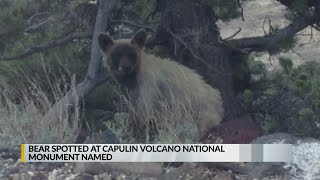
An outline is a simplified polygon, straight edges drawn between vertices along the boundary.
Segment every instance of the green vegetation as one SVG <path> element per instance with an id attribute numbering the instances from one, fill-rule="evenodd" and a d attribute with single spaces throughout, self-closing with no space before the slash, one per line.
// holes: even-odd
<path id="1" fill-rule="evenodd" d="M 250 90 L 246 90 L 243 95 L 243 99 L 250 108 L 261 123 L 263 128 L 267 133 L 276 132 L 288 132 L 295 135 L 304 136 L 320 137 L 320 64 L 312 62 L 301 65 L 297 67 L 293 67 L 292 61 L 288 58 L 280 57 L 279 62 L 282 69 L 274 73 L 271 73 L 253 82 Z M 258 60 L 252 63 L 259 64 Z M 254 71 L 256 66 L 252 66 Z"/>

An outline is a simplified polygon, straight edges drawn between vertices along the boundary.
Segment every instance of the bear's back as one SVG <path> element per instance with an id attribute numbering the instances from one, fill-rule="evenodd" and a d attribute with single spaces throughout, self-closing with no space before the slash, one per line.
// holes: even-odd
<path id="1" fill-rule="evenodd" d="M 157 121 L 157 124 L 166 123 L 172 124 L 173 126 L 190 125 L 196 125 L 197 129 L 195 134 L 198 138 L 205 133 L 209 128 L 220 123 L 223 117 L 223 109 L 222 100 L 219 91 L 206 84 L 200 75 L 186 67 L 168 59 L 164 59 L 148 54 L 142 54 L 140 71 L 137 77 L 137 80 L 140 93 L 139 97 L 137 97 L 137 106 L 140 107 L 139 114 L 145 114 L 149 117 L 141 117 L 145 119 L 153 119 L 150 121 Z M 193 132 L 185 132 L 189 134 Z"/>

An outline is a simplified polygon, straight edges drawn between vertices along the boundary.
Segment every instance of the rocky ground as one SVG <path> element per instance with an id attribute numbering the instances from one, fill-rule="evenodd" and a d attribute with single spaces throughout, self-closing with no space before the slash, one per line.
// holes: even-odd
<path id="1" fill-rule="evenodd" d="M 220 180 L 243 179 L 249 179 L 242 175 L 236 175 L 231 173 L 231 171 L 213 171 L 206 168 L 193 166 L 186 170 L 186 168 L 180 168 L 184 171 L 168 175 L 162 174 L 146 175 L 138 173 L 125 173 L 118 171 L 111 171 L 95 175 L 84 173 L 75 172 L 74 165 L 76 164 L 72 163 L 60 164 L 58 165 L 38 163 L 21 163 L 19 159 L 17 160 L 12 158 L 8 159 L 0 158 L 0 179 L 4 180 L 8 179 L 17 180 L 78 180 L 110 180 L 114 179 L 117 180 L 124 179 L 128 180 L 145 179 L 147 180 L 156 179 L 206 179 Z M 173 168 L 172 171 L 176 171 Z"/>
<path id="2" fill-rule="evenodd" d="M 4 180 L 8 179 L 15 180 L 114 180 L 138 180 L 136 179 L 147 180 L 177 179 L 186 180 L 196 179 L 219 180 L 252 180 L 249 176 L 237 173 L 235 173 L 230 170 L 221 170 L 214 168 L 210 168 L 193 164 L 184 165 L 178 168 L 171 168 L 169 173 L 165 174 L 144 175 L 143 173 L 125 173 L 118 171 L 111 171 L 95 175 L 84 173 L 75 172 L 74 166 L 77 166 L 73 163 L 59 164 L 59 165 L 32 163 L 21 163 L 20 160 L 12 159 L 4 159 L 0 158 L 0 179 Z M 262 179 L 269 180 L 274 180 L 281 179 L 281 176 L 272 176 Z"/>
<path id="3" fill-rule="evenodd" d="M 284 179 L 283 175 L 278 171 L 284 165 L 264 164 L 226 163 L 199 163 L 201 164 L 185 163 L 179 167 L 175 164 L 165 169 L 158 163 L 21 163 L 19 158 L 20 154 L 20 150 L 18 146 L 15 150 L 0 150 L 0 179 L 27 180 L 58 180 L 62 179 L 91 180 L 132 179 L 155 179 L 159 180 L 166 179 L 189 179 L 236 180 L 243 180 L 262 179 L 269 180 Z M 259 129 L 251 123 L 248 118 L 244 117 L 234 123 L 230 122 L 224 123 L 219 127 L 214 129 L 214 133 L 208 134 L 208 143 L 216 142 L 215 137 L 221 137 L 221 143 L 249 143 L 254 139 L 260 136 Z M 84 142 L 88 144 L 92 143 L 113 144 L 119 143 L 115 135 L 108 131 L 92 135 Z M 233 138 L 228 138 L 227 134 L 232 134 Z"/>

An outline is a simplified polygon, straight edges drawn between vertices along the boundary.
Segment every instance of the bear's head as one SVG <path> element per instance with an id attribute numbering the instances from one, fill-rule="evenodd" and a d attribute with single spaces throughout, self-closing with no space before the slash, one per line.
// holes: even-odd
<path id="1" fill-rule="evenodd" d="M 109 70 L 119 81 L 128 79 L 135 76 L 139 70 L 141 61 L 141 57 L 147 36 L 146 30 L 140 30 L 134 34 L 131 39 L 127 39 L 113 40 L 110 36 L 105 33 L 100 33 L 98 37 L 98 42 L 101 49 L 102 50 L 104 66 L 108 68 Z"/>

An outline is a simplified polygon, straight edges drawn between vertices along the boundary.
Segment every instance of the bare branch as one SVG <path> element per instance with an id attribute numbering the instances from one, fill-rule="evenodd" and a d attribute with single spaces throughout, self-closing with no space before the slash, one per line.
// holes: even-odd
<path id="1" fill-rule="evenodd" d="M 49 16 L 49 12 L 39 12 L 41 13 L 37 13 L 33 15 L 28 19 L 27 23 L 30 25 L 34 19 L 39 18 L 37 17 L 41 17 L 43 19 L 42 15 L 43 16 L 47 16 L 45 17 L 48 18 L 50 17 L 46 17 Z"/>
<path id="2" fill-rule="evenodd" d="M 147 30 L 148 31 L 152 32 L 156 32 L 156 30 L 154 28 L 143 25 L 138 24 L 130 21 L 122 20 L 112 20 L 111 18 L 111 22 L 115 24 L 119 23 L 131 26 L 138 28 L 142 28 Z"/>
<path id="3" fill-rule="evenodd" d="M 32 26 L 27 28 L 24 32 L 27 33 L 31 33 L 36 31 L 37 29 L 41 27 L 48 22 L 52 20 L 53 19 L 49 17 L 44 19 L 39 23 L 34 25 L 32 25 Z"/>
<path id="4" fill-rule="evenodd" d="M 88 38 L 92 37 L 93 32 L 82 32 L 78 33 L 74 33 L 64 37 L 60 39 L 50 41 L 40 45 L 31 47 L 17 54 L 10 56 L 4 56 L 0 57 L 0 60 L 5 61 L 9 61 L 24 58 L 35 53 L 36 53 L 50 49 L 56 47 L 60 46 L 65 45 L 70 42 L 76 39 Z"/>
<path id="5" fill-rule="evenodd" d="M 122 17 L 123 13 L 123 9 L 128 6 L 131 2 L 132 1 L 123 1 L 121 6 L 117 9 L 114 10 L 113 14 L 113 18 L 118 18 Z"/>
<path id="6" fill-rule="evenodd" d="M 150 18 L 154 18 L 154 17 L 159 10 L 160 8 L 160 0 L 156 0 L 156 5 L 154 9 L 147 17 L 145 21 L 147 21 L 145 22 L 149 21 Z"/>
<path id="7" fill-rule="evenodd" d="M 241 11 L 241 15 L 242 21 L 245 21 L 243 13 L 244 11 L 242 6 L 240 0 L 237 1 L 239 8 L 240 6 Z"/>
<path id="8" fill-rule="evenodd" d="M 270 27 L 272 26 L 271 23 L 271 19 L 267 17 L 266 16 L 263 22 L 262 27 L 262 28 L 264 32 L 264 35 L 270 35 Z M 265 24 L 268 19 L 269 27 L 269 32 L 267 32 L 265 28 Z"/>
<path id="9" fill-rule="evenodd" d="M 234 34 L 224 39 L 225 40 L 230 40 L 231 39 L 241 32 L 242 29 L 240 27 Z"/>
<path id="10" fill-rule="evenodd" d="M 302 16 L 301 16 L 296 19 L 290 24 L 284 28 L 273 34 L 269 36 L 260 36 L 243 38 L 239 39 L 235 39 L 228 41 L 227 42 L 233 46 L 240 49 L 246 49 L 251 51 L 264 51 L 269 49 L 273 46 L 282 41 L 293 37 L 296 33 L 302 30 L 308 26 L 313 24 L 317 22 L 319 19 L 315 13 L 307 13 Z"/>
<path id="11" fill-rule="evenodd" d="M 220 72 L 216 69 L 204 59 L 195 54 L 192 48 L 189 47 L 185 41 L 175 34 L 170 30 L 168 30 L 168 32 L 172 37 L 180 42 L 190 53 L 192 57 L 198 60 L 206 66 L 217 73 L 218 73 Z"/>
<path id="12" fill-rule="evenodd" d="M 320 31 L 320 27 L 319 27 L 315 25 L 311 25 L 312 27 L 319 31 Z"/>

